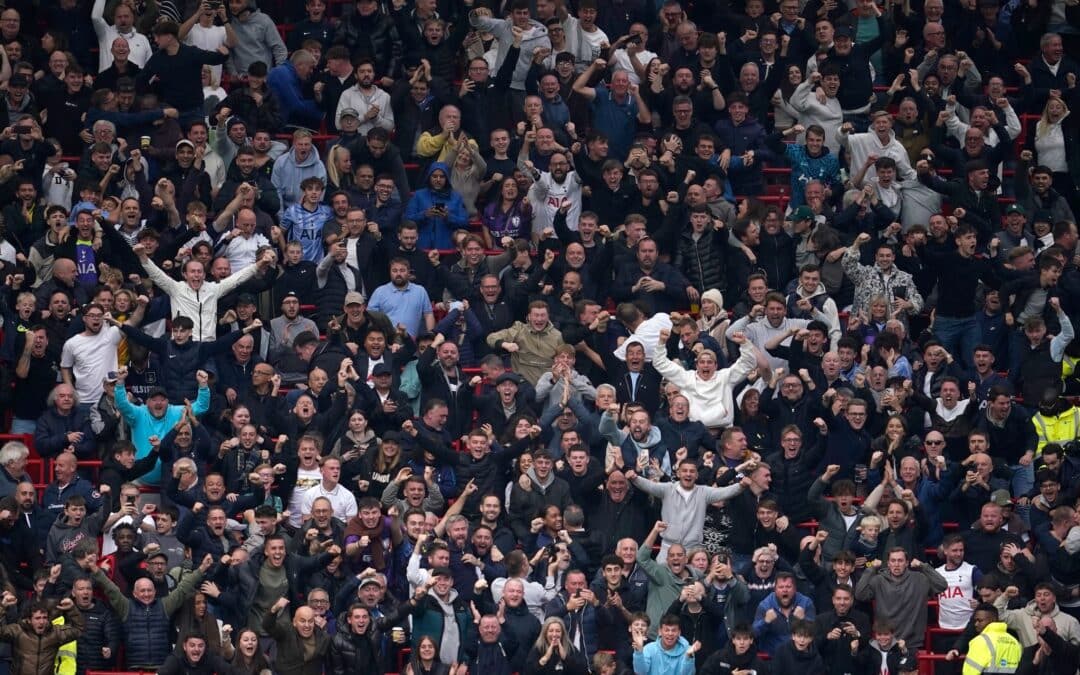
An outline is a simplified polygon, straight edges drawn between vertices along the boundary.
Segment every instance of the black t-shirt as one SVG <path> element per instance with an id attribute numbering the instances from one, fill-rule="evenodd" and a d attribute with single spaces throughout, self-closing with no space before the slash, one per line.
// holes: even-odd
<path id="1" fill-rule="evenodd" d="M 16 378 L 14 393 L 13 412 L 15 417 L 21 419 L 37 419 L 46 409 L 46 400 L 51 390 L 59 381 L 59 366 L 47 356 L 40 358 L 32 356 L 28 375 L 26 379 Z"/>

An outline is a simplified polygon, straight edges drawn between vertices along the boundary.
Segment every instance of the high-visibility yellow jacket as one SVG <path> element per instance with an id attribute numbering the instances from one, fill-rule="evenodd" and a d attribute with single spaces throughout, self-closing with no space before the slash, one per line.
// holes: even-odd
<path id="1" fill-rule="evenodd" d="M 1047 416 L 1040 412 L 1036 413 L 1032 418 L 1032 422 L 1035 428 L 1038 438 L 1036 456 L 1041 455 L 1044 446 L 1048 443 L 1057 443 L 1064 444 L 1076 440 L 1080 426 L 1080 409 L 1073 406 L 1056 416 Z"/>
<path id="2" fill-rule="evenodd" d="M 983 632 L 969 642 L 968 651 L 963 668 L 963 675 L 978 675 L 996 673 L 1016 673 L 1023 650 L 1019 641 L 1007 632 L 1007 625 L 1003 622 L 993 622 L 986 627 Z"/>
<path id="3" fill-rule="evenodd" d="M 56 675 L 74 675 L 76 672 L 76 665 L 77 642 L 73 641 L 60 645 L 55 662 L 55 671 Z M 63 616 L 58 616 L 51 622 L 55 625 L 65 625 L 65 620 Z"/>

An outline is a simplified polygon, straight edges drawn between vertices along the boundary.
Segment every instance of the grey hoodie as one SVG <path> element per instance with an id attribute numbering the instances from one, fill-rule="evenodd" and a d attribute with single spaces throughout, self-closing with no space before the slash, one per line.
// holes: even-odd
<path id="1" fill-rule="evenodd" d="M 255 0 L 249 0 L 248 7 L 251 11 L 242 19 L 235 16 L 231 17 L 230 24 L 237 37 L 236 45 L 231 49 L 231 54 L 226 66 L 231 76 L 246 74 L 249 66 L 256 61 L 261 61 L 270 69 L 284 62 L 288 56 L 288 51 L 273 20 L 267 15 L 262 13 L 257 9 Z"/>
<path id="2" fill-rule="evenodd" d="M 109 515 L 109 509 L 102 507 L 92 514 L 87 514 L 79 525 L 75 526 L 69 523 L 67 518 L 62 512 L 50 529 L 47 536 L 46 561 L 50 565 L 59 562 L 62 556 L 70 554 L 79 543 L 84 540 L 95 540 L 102 533 L 104 524 Z"/>
<path id="3" fill-rule="evenodd" d="M 530 20 L 530 26 L 523 36 L 519 58 L 512 77 L 510 88 L 514 90 L 523 91 L 525 78 L 532 63 L 534 51 L 542 47 L 550 49 L 551 45 L 546 26 L 535 20 Z M 498 39 L 498 47 L 495 68 L 501 67 L 513 42 L 512 20 L 478 16 L 472 11 L 468 19 L 473 27 L 485 32 L 489 32 Z"/>
<path id="4" fill-rule="evenodd" d="M 874 601 L 876 615 L 890 622 L 896 629 L 896 636 L 905 640 L 907 648 L 916 650 L 922 646 L 926 627 L 927 615 L 925 608 L 925 600 L 947 589 L 948 582 L 928 564 L 922 564 L 917 568 L 907 569 L 899 577 L 895 577 L 882 565 L 867 569 L 860 578 L 855 588 L 855 598 L 859 601 Z"/>

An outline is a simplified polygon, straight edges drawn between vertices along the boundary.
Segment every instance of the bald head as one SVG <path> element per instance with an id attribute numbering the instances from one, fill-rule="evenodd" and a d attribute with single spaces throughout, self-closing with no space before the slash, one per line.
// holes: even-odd
<path id="1" fill-rule="evenodd" d="M 55 260 L 53 267 L 53 276 L 69 284 L 73 281 L 77 271 L 76 265 L 74 261 L 68 258 L 59 258 Z"/>
<path id="2" fill-rule="evenodd" d="M 313 636 L 315 628 L 315 614 L 312 608 L 306 606 L 302 606 L 296 610 L 293 620 L 293 625 L 299 636 L 303 639 L 307 639 Z"/>

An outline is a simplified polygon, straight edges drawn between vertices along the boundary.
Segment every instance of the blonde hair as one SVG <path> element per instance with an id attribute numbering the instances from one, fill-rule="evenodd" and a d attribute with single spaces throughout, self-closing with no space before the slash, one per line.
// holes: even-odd
<path id="1" fill-rule="evenodd" d="M 339 144 L 332 147 L 328 153 L 325 165 L 328 181 L 333 185 L 340 189 L 341 178 L 342 174 L 338 169 L 336 163 L 337 157 L 344 153 L 348 153 L 351 160 L 351 150 Z"/>
<path id="2" fill-rule="evenodd" d="M 209 65 L 204 65 L 202 69 L 203 73 L 209 73 L 209 80 L 208 85 L 211 89 L 219 87 L 219 79 L 215 76 L 215 72 L 213 68 Z"/>
<path id="3" fill-rule="evenodd" d="M 1068 106 L 1062 98 L 1053 97 L 1049 97 L 1044 107 L 1039 120 L 1036 125 L 1036 138 L 1040 139 L 1050 132 L 1051 124 L 1048 118 L 1048 110 L 1050 103 L 1056 100 L 1061 104 L 1065 111 L 1064 115 L 1058 123 L 1060 124 L 1070 113 Z"/>
<path id="4" fill-rule="evenodd" d="M 863 528 L 872 527 L 876 527 L 880 531 L 883 526 L 883 521 L 879 516 L 870 514 L 863 517 L 860 522 L 859 526 L 860 532 Z"/>
<path id="5" fill-rule="evenodd" d="M 778 559 L 778 555 L 774 547 L 770 546 L 763 546 L 755 550 L 752 555 L 752 562 L 757 563 L 763 556 L 768 556 L 769 560 L 774 562 Z"/>

